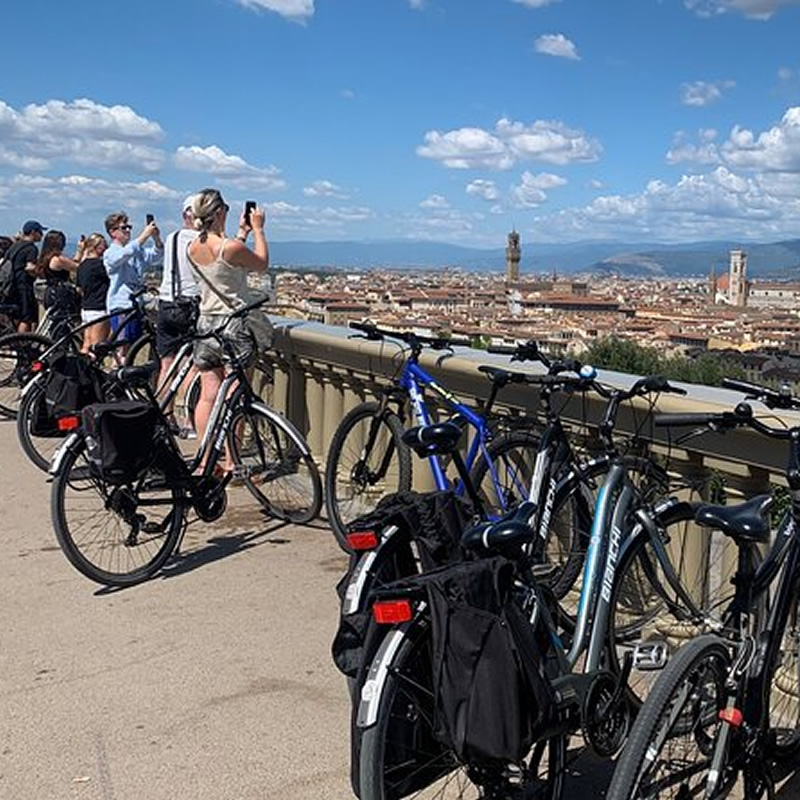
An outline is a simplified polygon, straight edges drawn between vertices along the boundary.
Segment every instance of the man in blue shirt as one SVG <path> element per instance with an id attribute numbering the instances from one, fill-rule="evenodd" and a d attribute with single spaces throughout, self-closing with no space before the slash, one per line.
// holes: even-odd
<path id="1" fill-rule="evenodd" d="M 125 212 L 117 212 L 106 217 L 105 228 L 112 241 L 102 257 L 110 282 L 107 297 L 107 310 L 112 313 L 132 308 L 131 293 L 136 292 L 144 286 L 143 278 L 146 268 L 158 265 L 163 262 L 163 245 L 156 222 L 149 222 L 134 240 L 131 235 L 132 227 Z M 131 343 L 141 336 L 142 330 L 139 320 L 131 320 L 120 336 Z M 112 317 L 112 331 L 117 332 L 122 316 Z"/>

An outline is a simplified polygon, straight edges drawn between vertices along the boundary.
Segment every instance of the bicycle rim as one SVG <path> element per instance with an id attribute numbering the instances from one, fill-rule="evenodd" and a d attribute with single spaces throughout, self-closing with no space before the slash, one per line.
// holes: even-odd
<path id="1" fill-rule="evenodd" d="M 176 547 L 182 529 L 184 510 L 183 490 L 169 487 L 163 475 L 155 470 L 148 471 L 143 478 L 129 485 L 112 486 L 94 477 L 86 461 L 84 444 L 79 440 L 64 456 L 52 487 L 51 514 L 58 542 L 70 562 L 85 576 L 104 585 L 126 586 L 145 580 L 160 569 Z"/>
<path id="2" fill-rule="evenodd" d="M 318 515 L 321 505 L 321 482 L 316 464 L 296 432 L 291 429 L 286 421 L 274 418 L 256 408 L 236 414 L 232 422 L 229 437 L 229 444 L 235 472 L 242 478 L 247 488 L 267 512 L 276 517 L 298 524 L 308 523 Z"/>
<path id="3" fill-rule="evenodd" d="M 771 675 L 764 678 L 769 688 L 769 722 L 771 751 L 777 759 L 786 759 L 796 754 L 800 746 L 800 612 L 798 606 L 798 598 L 795 598 L 783 635 L 777 661 Z"/>
<path id="4" fill-rule="evenodd" d="M 51 339 L 35 334 L 11 334 L 0 339 L 0 414 L 15 419 L 19 405 L 21 389 L 33 375 L 32 365 L 53 343 Z"/>

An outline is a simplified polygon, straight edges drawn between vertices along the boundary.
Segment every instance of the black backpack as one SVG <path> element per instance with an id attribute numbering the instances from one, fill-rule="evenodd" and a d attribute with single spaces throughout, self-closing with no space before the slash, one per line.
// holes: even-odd
<path id="1" fill-rule="evenodd" d="M 0 307 L 6 307 L 15 306 L 17 301 L 15 287 L 13 261 L 18 252 L 29 242 L 25 241 L 19 241 L 12 245 L 0 261 Z"/>
<path id="2" fill-rule="evenodd" d="M 124 484 L 137 480 L 152 463 L 158 450 L 155 444 L 159 423 L 159 410 L 149 402 L 134 400 L 122 400 L 110 403 L 93 403 L 82 410 L 82 421 L 91 473 L 108 484 Z"/>

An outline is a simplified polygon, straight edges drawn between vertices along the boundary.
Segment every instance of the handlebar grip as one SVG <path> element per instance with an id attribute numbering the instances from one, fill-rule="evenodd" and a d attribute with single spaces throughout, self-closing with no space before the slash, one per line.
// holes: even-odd
<path id="1" fill-rule="evenodd" d="M 748 394 L 753 394 L 761 396 L 774 393 L 774 391 L 759 385 L 736 379 L 728 378 L 723 378 L 722 383 L 722 387 L 742 392 Z"/>
<path id="2" fill-rule="evenodd" d="M 486 351 L 491 354 L 508 355 L 515 355 L 518 351 L 519 348 L 505 345 L 499 345 L 497 346 L 489 346 Z"/>

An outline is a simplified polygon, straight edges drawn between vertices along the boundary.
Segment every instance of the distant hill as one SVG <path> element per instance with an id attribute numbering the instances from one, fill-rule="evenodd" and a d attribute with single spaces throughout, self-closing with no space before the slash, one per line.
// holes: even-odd
<path id="1" fill-rule="evenodd" d="M 566 273 L 618 274 L 625 276 L 705 276 L 713 265 L 718 275 L 728 269 L 730 249 L 744 249 L 748 255 L 748 275 L 752 277 L 800 278 L 800 239 L 761 244 L 726 241 L 697 242 L 674 245 L 654 245 L 650 243 L 584 242 L 561 245 L 522 242 L 521 274 Z M 305 267 L 328 267 L 344 269 L 389 268 L 440 268 L 455 266 L 471 271 L 477 270 L 502 272 L 505 268 L 505 248 L 480 249 L 435 242 L 411 241 L 331 241 L 327 242 L 273 241 L 270 245 L 271 260 L 275 265 Z"/>

